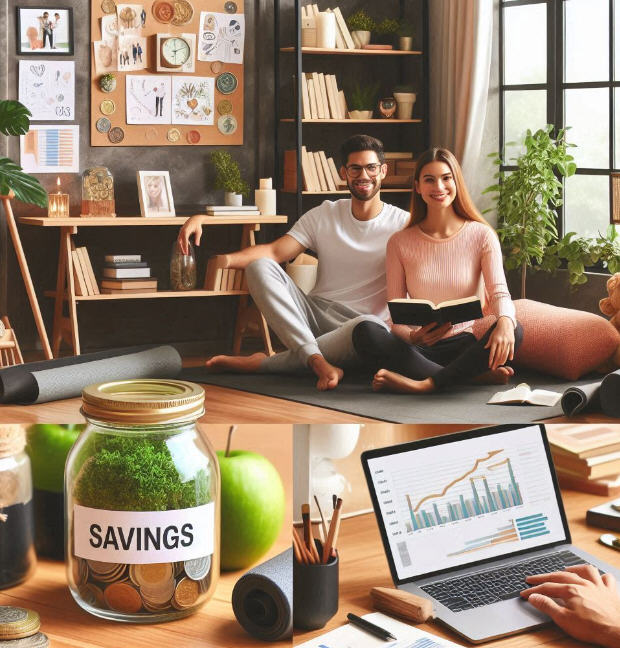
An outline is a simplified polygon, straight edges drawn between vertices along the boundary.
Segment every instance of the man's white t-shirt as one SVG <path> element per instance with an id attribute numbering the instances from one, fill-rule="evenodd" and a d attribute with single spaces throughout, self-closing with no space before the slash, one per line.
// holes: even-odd
<path id="1" fill-rule="evenodd" d="M 389 315 L 386 303 L 385 255 L 387 242 L 391 235 L 405 227 L 409 221 L 409 213 L 397 207 L 384 203 L 381 212 L 374 218 L 368 221 L 357 220 L 351 212 L 351 198 L 335 201 L 326 201 L 305 213 L 287 233 L 305 247 L 314 251 L 319 259 L 317 282 L 309 296 L 321 297 L 344 304 L 363 314 L 373 314 L 387 321 Z"/>

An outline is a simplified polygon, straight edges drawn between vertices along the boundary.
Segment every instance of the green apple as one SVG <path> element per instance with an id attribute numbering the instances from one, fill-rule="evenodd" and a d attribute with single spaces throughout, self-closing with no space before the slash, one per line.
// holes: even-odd
<path id="1" fill-rule="evenodd" d="M 284 519 L 285 503 L 284 489 L 278 471 L 265 457 L 253 452 L 238 450 L 227 452 L 217 451 L 221 475 L 221 566 L 223 570 L 234 570 L 246 567 L 254 563 L 269 550 L 279 533 Z"/>
<path id="2" fill-rule="evenodd" d="M 31 461 L 34 487 L 40 490 L 63 493 L 65 461 L 69 451 L 77 438 L 84 425 L 69 425 L 37 424 L 29 427 L 27 431 L 27 451 Z"/>

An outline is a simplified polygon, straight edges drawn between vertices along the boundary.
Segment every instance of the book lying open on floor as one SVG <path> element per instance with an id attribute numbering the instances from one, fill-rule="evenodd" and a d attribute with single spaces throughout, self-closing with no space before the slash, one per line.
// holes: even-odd
<path id="1" fill-rule="evenodd" d="M 413 299 L 393 299 L 388 302 L 388 306 L 393 324 L 425 325 L 434 322 L 441 324 L 449 322 L 453 324 L 479 319 L 483 316 L 480 299 L 476 296 L 441 302 L 436 305 L 429 300 Z"/>
<path id="2" fill-rule="evenodd" d="M 498 392 L 489 399 L 488 404 L 527 404 L 545 406 L 555 406 L 561 397 L 561 393 L 540 389 L 531 390 L 528 384 L 522 383 L 513 388 L 502 392 Z"/>

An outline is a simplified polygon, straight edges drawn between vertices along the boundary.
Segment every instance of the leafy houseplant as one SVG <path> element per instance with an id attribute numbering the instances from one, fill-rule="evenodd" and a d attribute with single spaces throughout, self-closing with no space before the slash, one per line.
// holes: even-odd
<path id="1" fill-rule="evenodd" d="M 347 17 L 347 24 L 356 47 L 359 49 L 370 42 L 371 34 L 376 25 L 374 19 L 362 9 Z"/>
<path id="2" fill-rule="evenodd" d="M 20 166 L 8 158 L 0 158 L 0 195 L 9 195 L 11 190 L 18 200 L 45 208 L 47 204 L 47 193 L 36 178 L 22 171 Z M 25 135 L 29 129 L 31 113 L 26 107 L 17 101 L 9 100 L 0 100 L 0 133 L 9 136 Z"/>
<path id="3" fill-rule="evenodd" d="M 394 39 L 394 37 L 398 31 L 400 24 L 398 20 L 389 18 L 386 17 L 377 24 L 374 31 L 377 37 L 377 41 L 380 43 L 391 44 Z"/>
<path id="4" fill-rule="evenodd" d="M 240 194 L 247 197 L 249 193 L 250 189 L 249 185 L 242 179 L 240 169 L 238 164 L 227 151 L 216 151 L 211 154 L 211 161 L 216 171 L 215 188 L 221 190 L 231 193 Z"/>
<path id="5" fill-rule="evenodd" d="M 498 234 L 505 253 L 505 266 L 508 270 L 521 268 L 521 297 L 525 298 L 526 268 L 537 266 L 541 269 L 553 270 L 559 266 L 556 246 L 558 236 L 556 224 L 557 218 L 556 208 L 561 205 L 562 183 L 559 177 L 573 175 L 577 167 L 568 151 L 573 145 L 566 142 L 566 129 L 560 130 L 556 137 L 552 136 L 553 125 L 548 126 L 533 133 L 528 129 L 525 139 L 525 152 L 515 160 L 516 170 L 505 172 L 500 170 L 494 176 L 500 182 L 485 189 L 483 193 L 494 193 L 498 218 Z M 494 163 L 500 167 L 504 162 L 499 154 L 493 153 Z"/>
<path id="6" fill-rule="evenodd" d="M 350 93 L 349 106 L 349 116 L 353 119 L 367 119 L 371 118 L 376 102 L 377 95 L 381 84 L 377 82 L 373 84 L 361 85 L 357 82 Z"/>
<path id="7" fill-rule="evenodd" d="M 400 21 L 397 33 L 399 40 L 398 46 L 400 51 L 409 51 L 413 49 L 413 42 L 414 28 L 412 24 L 404 21 Z"/>

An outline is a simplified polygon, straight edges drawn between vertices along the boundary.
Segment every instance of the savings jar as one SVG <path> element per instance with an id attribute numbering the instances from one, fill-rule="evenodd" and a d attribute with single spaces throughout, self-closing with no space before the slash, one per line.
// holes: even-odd
<path id="1" fill-rule="evenodd" d="M 94 385 L 84 388 L 82 412 L 89 423 L 68 455 L 65 473 L 67 577 L 71 593 L 78 604 L 93 615 L 114 620 L 140 623 L 166 621 L 190 615 L 212 597 L 219 574 L 220 538 L 220 479 L 217 459 L 207 440 L 200 435 L 195 421 L 204 413 L 204 391 L 196 384 L 173 380 L 127 380 Z"/>

